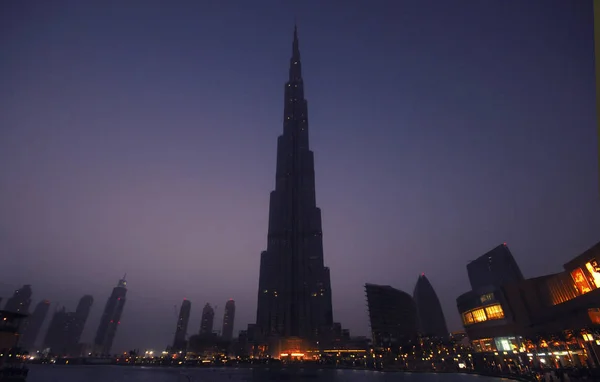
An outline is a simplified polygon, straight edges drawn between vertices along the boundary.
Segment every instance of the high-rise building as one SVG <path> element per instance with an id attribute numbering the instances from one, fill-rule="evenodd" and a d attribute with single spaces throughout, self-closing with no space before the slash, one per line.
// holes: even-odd
<path id="1" fill-rule="evenodd" d="M 467 271 L 472 290 L 476 290 L 492 286 L 498 287 L 505 284 L 524 280 L 522 273 L 506 244 L 504 243 L 496 247 L 467 265 Z"/>
<path id="2" fill-rule="evenodd" d="M 173 345 L 173 349 L 176 351 L 183 351 L 186 347 L 186 337 L 189 320 L 191 309 L 191 303 L 188 299 L 184 299 L 181 306 L 177 322 L 176 330 Z"/>
<path id="3" fill-rule="evenodd" d="M 24 285 L 24 286 L 16 290 L 11 298 L 9 298 L 5 306 L 4 310 L 11 312 L 18 313 L 28 314 L 29 307 L 31 303 L 31 299 L 32 293 L 31 285 Z"/>
<path id="4" fill-rule="evenodd" d="M 321 211 L 316 205 L 314 157 L 309 145 L 307 101 L 304 96 L 304 86 L 301 71 L 300 53 L 297 32 L 295 27 L 288 79 L 285 85 L 284 100 L 283 134 L 278 137 L 275 189 L 270 195 L 267 249 L 261 253 L 258 297 L 257 324 L 261 336 L 267 343 L 280 344 L 286 339 L 315 343 L 321 336 L 330 331 L 333 322 L 330 277 L 329 268 L 324 266 L 321 217 Z"/>
<path id="5" fill-rule="evenodd" d="M 45 320 L 50 307 L 50 302 L 47 300 L 43 300 L 37 304 L 32 314 L 24 320 L 22 331 L 19 341 L 19 347 L 27 351 L 33 349 L 41 328 Z"/>
<path id="6" fill-rule="evenodd" d="M 418 333 L 417 318 L 417 309 L 413 298 L 408 294 L 400 290 L 387 286 L 370 284 L 366 284 L 365 287 L 371 328 L 373 340 L 373 346 L 378 347 L 395 347 L 400 346 L 416 338 Z"/>
<path id="7" fill-rule="evenodd" d="M 127 287 L 126 289 L 127 282 L 124 275 L 123 279 L 119 280 L 118 284 L 113 290 L 105 306 L 95 337 L 94 344 L 96 353 L 107 355 L 109 355 L 112 347 L 113 342 L 117 329 L 120 324 L 121 317 L 126 300 Z"/>
<path id="8" fill-rule="evenodd" d="M 43 343 L 43 347 L 50 350 L 53 355 L 67 355 L 67 346 L 68 342 L 67 335 L 72 318 L 72 314 L 68 313 L 65 307 L 60 308 L 62 309 L 57 309 L 54 313 L 51 320 Z"/>
<path id="9" fill-rule="evenodd" d="M 229 341 L 233 338 L 233 334 L 235 315 L 235 302 L 232 298 L 226 302 L 223 319 L 222 334 L 222 339 Z"/>
<path id="10" fill-rule="evenodd" d="M 54 355 L 66 355 L 79 356 L 79 342 L 93 303 L 93 297 L 89 295 L 85 295 L 80 299 L 75 312 L 67 312 L 65 306 L 55 311 L 51 320 L 44 342 L 44 347 L 49 348 Z"/>
<path id="11" fill-rule="evenodd" d="M 204 307 L 202 313 L 201 324 L 199 334 L 202 336 L 208 336 L 212 335 L 213 331 L 214 319 L 214 314 L 215 314 L 214 310 L 208 302 Z"/>
<path id="12" fill-rule="evenodd" d="M 70 355 L 78 355 L 79 343 L 93 303 L 93 297 L 90 295 L 85 295 L 80 299 L 75 312 L 70 315 L 72 319 L 69 328 L 69 332 L 67 333 L 68 339 L 68 350 Z"/>
<path id="13" fill-rule="evenodd" d="M 449 334 L 441 305 L 437 295 L 431 284 L 424 273 L 418 279 L 413 294 L 413 298 L 415 302 L 417 310 L 419 331 L 423 336 L 430 337 L 436 337 L 440 339 L 447 339 Z"/>

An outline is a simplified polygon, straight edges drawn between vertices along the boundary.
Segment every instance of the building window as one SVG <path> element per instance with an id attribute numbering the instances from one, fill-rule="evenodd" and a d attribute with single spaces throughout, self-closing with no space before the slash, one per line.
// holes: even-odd
<path id="1" fill-rule="evenodd" d="M 588 315 L 590 319 L 590 320 L 593 324 L 600 325 L 600 309 L 596 308 L 591 308 L 589 309 L 588 310 Z"/>
<path id="2" fill-rule="evenodd" d="M 589 292 L 592 290 L 588 281 L 582 269 L 580 268 L 575 268 L 571 273 L 571 275 L 576 286 L 580 294 L 584 294 Z"/>
<path id="3" fill-rule="evenodd" d="M 489 320 L 495 320 L 504 318 L 504 313 L 502 308 L 500 304 L 494 304 L 483 307 L 471 310 L 463 313 L 463 322 L 465 326 Z"/>
<path id="4" fill-rule="evenodd" d="M 482 322 L 487 320 L 484 309 L 477 309 L 472 311 L 473 318 L 475 322 Z"/>
<path id="5" fill-rule="evenodd" d="M 463 313 L 463 321 L 464 325 L 469 325 L 473 323 L 474 323 L 473 317 L 471 313 L 472 312 L 465 312 L 467 313 Z"/>
<path id="6" fill-rule="evenodd" d="M 481 303 L 484 303 L 490 301 L 494 299 L 494 294 L 492 293 L 489 293 L 482 295 L 480 298 Z"/>
<path id="7" fill-rule="evenodd" d="M 504 313 L 502 307 L 498 304 L 494 304 L 496 305 L 492 305 L 485 308 L 485 312 L 487 317 L 487 319 L 491 320 L 498 319 L 503 319 L 504 317 Z"/>
<path id="8" fill-rule="evenodd" d="M 600 267 L 598 263 L 595 259 L 593 259 L 586 263 L 586 268 L 589 272 L 592 277 L 592 280 L 591 280 L 595 287 L 594 289 L 595 289 L 600 287 Z"/>

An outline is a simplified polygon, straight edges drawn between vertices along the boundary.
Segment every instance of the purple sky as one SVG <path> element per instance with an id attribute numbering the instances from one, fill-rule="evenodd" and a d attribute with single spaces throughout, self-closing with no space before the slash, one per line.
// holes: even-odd
<path id="1" fill-rule="evenodd" d="M 276 138 L 282 132 L 283 89 L 288 69 L 294 19 L 297 15 L 317 180 L 317 201 L 322 210 L 326 264 L 331 267 L 335 319 L 357 336 L 369 333 L 363 288 L 365 282 L 388 284 L 411 293 L 420 273 L 424 271 L 439 295 L 451 330 L 461 328 L 454 298 L 469 289 L 465 263 L 506 241 L 527 278 L 561 270 L 562 264 L 600 240 L 600 194 L 598 186 L 594 75 L 592 2 L 563 0 L 419 1 L 275 1 L 14 1 L 4 1 L 0 10 L 0 202 L 0 296 L 7 298 L 18 285 L 32 283 L 35 304 L 44 297 L 73 309 L 81 295 L 91 293 L 96 301 L 83 340 L 90 342 L 108 295 L 124 272 L 128 273 L 128 300 L 114 349 L 162 348 L 172 341 L 176 320 L 174 308 L 185 297 L 192 301 L 191 333 L 198 331 L 202 306 L 208 301 L 217 305 L 215 329 L 220 329 L 226 299 L 237 300 L 235 332 L 255 319 L 259 257 L 266 244 L 269 193 L 274 187 Z"/>

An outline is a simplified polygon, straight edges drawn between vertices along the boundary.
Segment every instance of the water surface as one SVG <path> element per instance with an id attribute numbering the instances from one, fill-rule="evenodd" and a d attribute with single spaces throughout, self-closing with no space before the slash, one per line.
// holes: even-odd
<path id="1" fill-rule="evenodd" d="M 256 382 L 295 381 L 318 382 L 485 382 L 498 382 L 504 379 L 465 374 L 402 373 L 384 373 L 375 371 L 353 370 L 278 369 L 254 368 L 187 368 L 115 366 L 76 366 L 54 365 L 30 365 L 30 370 L 27 382 L 237 382 L 241 381 Z"/>

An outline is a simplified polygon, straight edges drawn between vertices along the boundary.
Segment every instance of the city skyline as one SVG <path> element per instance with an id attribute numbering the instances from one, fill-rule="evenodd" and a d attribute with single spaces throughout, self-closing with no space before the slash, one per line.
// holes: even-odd
<path id="1" fill-rule="evenodd" d="M 317 155 L 318 205 L 323 208 L 324 249 L 331 272 L 334 316 L 356 335 L 369 333 L 362 289 L 367 281 L 409 291 L 416 276 L 425 272 L 437 292 L 451 331 L 461 327 L 454 299 L 469 288 L 464 264 L 506 241 L 526 278 L 558 271 L 565 261 L 598 241 L 600 201 L 597 188 L 591 4 L 574 3 L 487 4 L 487 10 L 466 1 L 461 4 L 377 5 L 370 12 L 373 20 L 356 21 L 365 12 L 356 1 L 344 7 L 308 1 L 299 11 L 288 5 L 271 7 L 219 4 L 206 14 L 194 4 L 165 10 L 150 2 L 145 9 L 99 7 L 95 13 L 75 5 L 61 12 L 36 11 L 21 3 L 0 13 L 3 29 L 13 38 L 0 40 L 11 60 L 0 63 L 0 80 L 7 85 L 0 93 L 7 112 L 0 117 L 0 138 L 1 244 L 13 260 L 0 270 L 2 303 L 24 284 L 33 285 L 32 307 L 41 300 L 76 303 L 82 289 L 96 300 L 82 339 L 91 343 L 104 304 L 117 277 L 128 271 L 131 287 L 114 349 L 163 346 L 173 342 L 173 305 L 185 296 L 199 305 L 236 299 L 236 332 L 255 319 L 259 253 L 264 247 L 275 150 L 272 138 L 280 133 L 282 80 L 286 79 L 293 14 L 298 14 L 311 123 L 311 143 Z M 195 330 L 200 326 L 198 314 L 192 314 L 189 326 Z M 140 24 L 129 29 L 134 14 Z"/>

